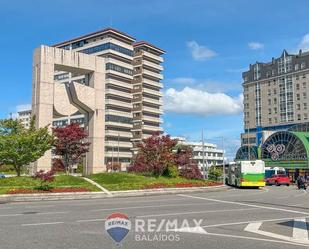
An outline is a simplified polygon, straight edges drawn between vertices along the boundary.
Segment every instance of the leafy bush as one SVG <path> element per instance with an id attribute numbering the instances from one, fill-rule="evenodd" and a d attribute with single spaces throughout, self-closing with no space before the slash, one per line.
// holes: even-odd
<path id="1" fill-rule="evenodd" d="M 203 179 L 203 175 L 201 174 L 200 170 L 196 164 L 193 164 L 185 166 L 180 169 L 180 176 L 184 177 L 188 179 Z"/>
<path id="2" fill-rule="evenodd" d="M 63 172 L 65 171 L 65 167 L 62 160 L 58 158 L 56 159 L 54 159 L 52 163 L 52 171 L 56 173 L 57 172 Z"/>
<path id="3" fill-rule="evenodd" d="M 222 175 L 222 170 L 215 167 L 211 167 L 208 172 L 208 177 L 209 179 L 214 181 L 218 181 L 219 179 Z"/>
<path id="4" fill-rule="evenodd" d="M 55 172 L 51 170 L 46 172 L 42 170 L 39 171 L 35 173 L 37 174 L 34 175 L 34 179 L 39 179 L 40 181 L 40 186 L 36 189 L 40 190 L 47 191 L 51 189 L 49 183 L 53 182 L 55 178 L 54 174 Z"/>
<path id="5" fill-rule="evenodd" d="M 168 177 L 173 178 L 177 178 L 179 175 L 178 167 L 175 165 L 168 165 L 164 173 L 165 176 Z"/>

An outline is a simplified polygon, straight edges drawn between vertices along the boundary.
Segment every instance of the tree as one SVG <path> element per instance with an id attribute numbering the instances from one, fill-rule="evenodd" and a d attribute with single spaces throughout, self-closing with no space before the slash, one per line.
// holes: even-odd
<path id="1" fill-rule="evenodd" d="M 148 138 L 143 140 L 143 142 L 138 145 L 139 152 L 135 158 L 132 165 L 129 169 L 129 171 L 133 172 L 146 173 L 151 174 L 157 176 L 162 175 L 170 164 L 175 161 L 175 154 L 173 153 L 173 149 L 176 145 L 177 141 L 172 139 L 171 139 L 169 135 L 160 135 L 160 133 L 156 133 Z"/>
<path id="2" fill-rule="evenodd" d="M 197 164 L 193 160 L 193 151 L 191 147 L 186 145 L 181 145 L 181 144 L 177 146 L 177 150 L 175 158 L 175 161 L 178 166 L 179 170 L 181 176 L 190 179 L 202 179 L 203 177 Z"/>
<path id="3" fill-rule="evenodd" d="M 77 124 L 73 123 L 63 127 L 58 127 L 53 129 L 53 133 L 55 137 L 55 155 L 61 156 L 64 165 L 67 173 L 72 171 L 73 165 L 79 163 L 89 150 L 90 143 L 87 142 L 88 134 L 84 129 Z"/>
<path id="4" fill-rule="evenodd" d="M 55 178 L 54 174 L 56 173 L 52 170 L 46 172 L 42 170 L 41 170 L 37 172 L 36 173 L 33 177 L 35 179 L 39 179 L 40 181 L 40 186 L 37 188 L 40 190 L 46 191 L 50 190 L 51 186 L 50 187 L 49 183 L 53 182 Z"/>
<path id="5" fill-rule="evenodd" d="M 159 176 L 163 174 L 170 177 L 177 177 L 178 173 L 182 176 L 191 179 L 201 179 L 202 177 L 201 173 L 196 163 L 192 159 L 192 148 L 188 146 L 181 145 L 177 145 L 177 139 L 171 139 L 169 135 L 160 135 L 160 133 L 156 133 L 148 138 L 143 140 L 138 146 L 139 150 L 133 161 L 132 165 L 128 168 L 130 172 L 142 173 L 146 173 L 152 175 Z"/>
<path id="6" fill-rule="evenodd" d="M 223 173 L 222 169 L 216 168 L 218 167 L 212 166 L 214 167 L 210 167 L 208 174 L 208 178 L 211 180 L 216 181 L 218 181 L 223 174 Z"/>
<path id="7" fill-rule="evenodd" d="M 35 122 L 35 117 L 33 117 L 30 122 L 30 126 L 27 130 L 18 120 L 8 119 L 0 120 L 0 165 L 12 165 L 16 172 L 17 176 L 20 176 L 23 169 L 31 163 L 43 156 L 46 151 L 52 148 L 53 141 L 53 137 L 48 130 L 48 126 L 41 128 L 36 129 L 34 124 Z"/>

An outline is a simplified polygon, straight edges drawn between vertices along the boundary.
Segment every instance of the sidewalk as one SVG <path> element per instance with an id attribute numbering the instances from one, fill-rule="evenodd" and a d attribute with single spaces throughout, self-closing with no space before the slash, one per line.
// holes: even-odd
<path id="1" fill-rule="evenodd" d="M 138 190 L 116 191 L 110 191 L 109 194 L 105 192 L 86 192 L 64 193 L 49 193 L 27 194 L 20 194 L 0 195 L 0 203 L 17 202 L 23 202 L 42 201 L 65 200 L 76 200 L 99 199 L 105 198 L 126 197 L 132 197 L 147 196 L 156 195 L 175 194 L 184 193 L 203 192 L 207 192 L 224 191 L 230 188 L 224 185 L 219 185 L 221 186 L 205 187 L 177 188 L 148 189 L 144 190 Z"/>

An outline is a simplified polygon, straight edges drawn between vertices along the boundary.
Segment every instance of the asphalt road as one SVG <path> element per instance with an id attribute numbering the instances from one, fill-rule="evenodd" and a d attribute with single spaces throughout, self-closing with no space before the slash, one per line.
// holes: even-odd
<path id="1" fill-rule="evenodd" d="M 307 229 L 309 217 L 309 196 L 306 191 L 298 190 L 293 186 L 288 187 L 282 186 L 278 187 L 272 186 L 261 190 L 249 189 L 232 189 L 222 192 L 218 192 L 155 196 L 74 201 L 48 201 L 40 202 L 0 204 L 0 249 L 7 249 L 74 249 L 106 249 L 119 248 L 149 249 L 153 248 L 214 249 L 223 249 L 276 248 L 285 249 L 309 247 L 308 233 Z M 117 245 L 107 233 L 105 229 L 106 217 L 115 212 L 120 212 L 128 215 L 131 223 L 131 230 L 121 244 Z"/>

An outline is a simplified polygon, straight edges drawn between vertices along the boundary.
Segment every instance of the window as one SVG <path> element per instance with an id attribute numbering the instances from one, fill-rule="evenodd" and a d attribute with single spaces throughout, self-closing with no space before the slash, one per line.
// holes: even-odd
<path id="1" fill-rule="evenodd" d="M 271 109 L 269 107 L 268 112 L 269 116 L 271 113 Z"/>
<path id="2" fill-rule="evenodd" d="M 277 114 L 277 107 L 274 108 L 274 113 Z"/>
<path id="3" fill-rule="evenodd" d="M 297 110 L 300 110 L 300 104 L 297 104 Z"/>
<path id="4" fill-rule="evenodd" d="M 297 79 L 295 80 L 299 80 L 299 75 L 297 74 L 295 78 Z"/>
<path id="5" fill-rule="evenodd" d="M 299 90 L 300 89 L 300 85 L 298 84 L 296 84 L 296 90 Z"/>
<path id="6" fill-rule="evenodd" d="M 271 105 L 271 99 L 268 99 L 268 105 Z"/>
<path id="7" fill-rule="evenodd" d="M 295 70 L 298 70 L 299 68 L 299 64 L 295 64 Z"/>
<path id="8" fill-rule="evenodd" d="M 268 89 L 268 96 L 272 95 L 271 94 L 271 89 Z"/>
<path id="9" fill-rule="evenodd" d="M 133 70 L 127 68 L 111 63 L 107 63 L 106 66 L 106 70 L 112 70 L 126 74 L 131 75 L 133 75 Z"/>
<path id="10" fill-rule="evenodd" d="M 276 89 L 274 89 L 273 92 L 275 95 L 277 93 Z"/>
<path id="11" fill-rule="evenodd" d="M 109 49 L 111 49 L 113 50 L 121 53 L 132 57 L 133 55 L 133 51 L 115 44 L 111 43 L 106 43 L 92 47 L 84 49 L 78 52 L 86 53 L 87 54 L 91 54 L 95 53 Z"/>
<path id="12" fill-rule="evenodd" d="M 297 120 L 301 120 L 301 115 L 299 113 L 297 116 Z"/>
<path id="13" fill-rule="evenodd" d="M 306 110 L 307 110 L 307 103 L 303 103 L 303 109 Z"/>
<path id="14" fill-rule="evenodd" d="M 304 69 L 306 66 L 305 62 L 302 62 L 301 65 L 301 69 Z"/>
<path id="15" fill-rule="evenodd" d="M 277 104 L 277 98 L 274 98 L 274 104 Z"/>
<path id="16" fill-rule="evenodd" d="M 302 85 L 303 88 L 306 88 L 306 82 L 303 82 Z"/>
<path id="17" fill-rule="evenodd" d="M 305 93 L 303 93 L 303 98 L 306 99 L 307 98 L 307 94 Z"/>
<path id="18" fill-rule="evenodd" d="M 299 102 L 300 98 L 300 94 L 296 94 L 296 98 Z"/>
<path id="19" fill-rule="evenodd" d="M 270 117 L 268 120 L 269 124 L 271 124 L 272 123 L 272 119 Z"/>
<path id="20" fill-rule="evenodd" d="M 307 120 L 308 118 L 308 114 L 306 113 L 304 113 L 304 120 Z"/>

